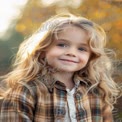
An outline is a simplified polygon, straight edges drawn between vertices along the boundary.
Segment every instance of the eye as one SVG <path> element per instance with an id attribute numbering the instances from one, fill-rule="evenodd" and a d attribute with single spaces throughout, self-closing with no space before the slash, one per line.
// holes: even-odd
<path id="1" fill-rule="evenodd" d="M 87 51 L 87 49 L 83 47 L 79 47 L 81 48 L 78 48 L 78 50 L 83 51 Z"/>
<path id="2" fill-rule="evenodd" d="M 62 47 L 67 47 L 67 45 L 63 43 L 59 43 L 58 45 L 57 43 L 57 46 Z"/>

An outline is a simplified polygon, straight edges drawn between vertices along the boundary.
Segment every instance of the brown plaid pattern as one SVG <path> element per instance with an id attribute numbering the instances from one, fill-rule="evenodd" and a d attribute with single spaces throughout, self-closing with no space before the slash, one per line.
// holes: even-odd
<path id="1" fill-rule="evenodd" d="M 65 105 L 66 107 L 67 101 L 67 93 L 65 89 L 66 89 L 64 84 L 58 81 L 53 82 L 49 84 L 45 83 L 40 80 L 42 80 L 41 78 L 27 83 L 27 85 L 23 85 L 21 84 L 15 87 L 14 87 L 3 101 L 0 114 L 0 122 L 66 122 L 65 118 L 66 110 Z M 112 113 L 110 109 L 110 107 L 104 105 L 102 101 L 102 99 L 99 95 L 95 95 L 89 92 L 87 95 L 84 95 L 86 91 L 86 87 L 82 81 L 81 80 L 74 95 L 75 102 L 76 106 L 76 116 L 77 122 L 112 122 Z M 48 93 L 44 94 L 45 90 L 44 91 L 44 87 L 46 88 L 47 92 Z"/>

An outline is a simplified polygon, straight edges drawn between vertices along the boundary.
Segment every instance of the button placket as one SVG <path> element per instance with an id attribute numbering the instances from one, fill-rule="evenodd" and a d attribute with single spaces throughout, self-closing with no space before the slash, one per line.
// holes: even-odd
<path id="1" fill-rule="evenodd" d="M 70 116 L 74 119 L 76 119 L 76 113 L 74 113 Z"/>
<path id="2" fill-rule="evenodd" d="M 76 122 L 77 121 L 76 118 L 76 109 L 75 105 L 74 96 L 76 88 L 73 88 L 71 91 L 67 89 L 67 99 L 69 110 L 69 116 L 72 122 Z"/>

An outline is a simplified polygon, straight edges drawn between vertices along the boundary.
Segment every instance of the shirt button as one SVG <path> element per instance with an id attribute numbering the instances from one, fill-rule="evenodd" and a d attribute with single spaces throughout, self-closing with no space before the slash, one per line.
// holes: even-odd
<path id="1" fill-rule="evenodd" d="M 65 115 L 65 111 L 66 110 L 57 108 L 56 110 L 56 114 L 59 115 Z"/>

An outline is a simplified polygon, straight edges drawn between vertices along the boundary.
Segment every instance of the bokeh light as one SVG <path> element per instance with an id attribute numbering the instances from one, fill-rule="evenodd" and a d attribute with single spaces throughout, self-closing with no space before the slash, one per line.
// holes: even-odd
<path id="1" fill-rule="evenodd" d="M 17 19 L 21 17 L 21 14 L 23 9 L 26 4 L 27 4 L 28 0 L 1 0 L 0 3 L 0 38 L 6 37 L 5 35 L 8 30 L 9 29 L 14 26 L 15 23 Z"/>

